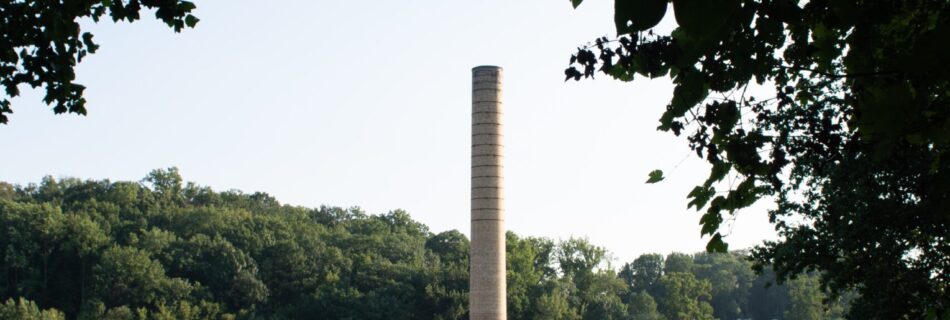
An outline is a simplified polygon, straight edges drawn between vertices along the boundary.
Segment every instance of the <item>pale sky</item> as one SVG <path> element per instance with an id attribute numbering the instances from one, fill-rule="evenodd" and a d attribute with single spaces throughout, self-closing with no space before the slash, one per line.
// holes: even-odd
<path id="1" fill-rule="evenodd" d="M 690 152 L 685 138 L 654 130 L 673 89 L 667 78 L 624 83 L 601 76 L 594 80 L 563 82 L 563 70 L 575 48 L 595 38 L 613 34 L 612 1 L 590 0 L 574 11 L 568 0 L 396 1 L 280 1 L 196 0 L 199 26 L 177 34 L 145 12 L 146 19 L 133 24 L 85 23 L 102 48 L 81 63 L 76 81 L 86 86 L 88 116 L 56 115 L 41 102 L 42 91 L 22 88 L 24 95 L 13 100 L 10 125 L 0 126 L 0 180 L 22 184 L 39 181 L 44 175 L 138 181 L 152 169 L 178 166 L 185 179 L 220 190 L 264 191 L 288 205 L 360 207 L 372 214 L 402 208 L 435 232 L 456 229 L 469 234 L 469 196 L 471 67 L 488 64 L 504 67 L 507 228 L 521 235 L 555 238 L 584 237 L 612 252 L 619 265 L 645 252 L 702 251 L 707 239 L 700 239 L 699 213 L 686 209 L 686 194 L 708 174 L 706 163 Z M 748 247 L 776 236 L 766 217 L 766 202 L 739 214 L 727 240 L 733 249 Z M 663 169 L 668 179 L 654 186 L 643 183 L 652 169 Z"/>

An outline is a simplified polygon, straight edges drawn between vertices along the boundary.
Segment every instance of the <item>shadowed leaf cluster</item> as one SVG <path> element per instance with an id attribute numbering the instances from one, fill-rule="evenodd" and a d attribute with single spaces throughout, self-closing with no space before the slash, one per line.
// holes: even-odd
<path id="1" fill-rule="evenodd" d="M 5 124 L 12 110 L 9 98 L 18 96 L 23 84 L 33 88 L 44 87 L 46 92 L 42 102 L 53 106 L 53 111 L 58 114 L 65 113 L 86 114 L 84 94 L 85 86 L 75 82 L 75 67 L 87 55 L 95 53 L 100 46 L 93 41 L 93 34 L 82 31 L 80 21 L 88 19 L 98 22 L 105 18 L 117 22 L 122 21 L 133 22 L 140 19 L 143 10 L 153 10 L 156 17 L 178 32 L 187 27 L 194 27 L 200 20 L 190 13 L 197 7 L 192 2 L 181 0 L 106 0 L 34 1 L 0 0 L 0 80 L 0 84 L 5 90 L 6 98 L 0 99 L 0 124 Z"/>
<path id="2" fill-rule="evenodd" d="M 950 175 L 950 40 L 950 2 L 939 0 L 862 1 L 858 0 L 726 0 L 720 1 L 682 0 L 615 0 L 616 38 L 601 37 L 575 52 L 565 73 L 568 79 L 592 78 L 598 72 L 622 81 L 644 78 L 668 77 L 674 85 L 673 96 L 660 119 L 658 129 L 685 136 L 692 150 L 711 165 L 708 178 L 688 194 L 688 206 L 701 211 L 702 236 L 710 236 L 708 251 L 727 251 L 722 228 L 729 216 L 765 197 L 776 202 L 768 216 L 781 236 L 780 240 L 767 242 L 752 253 L 760 267 L 771 264 L 782 278 L 810 270 L 822 270 L 822 284 L 838 293 L 851 289 L 861 290 L 860 308 L 852 308 L 851 319 L 950 318 Z M 652 29 L 671 8 L 677 26 L 668 33 L 654 33 Z"/>

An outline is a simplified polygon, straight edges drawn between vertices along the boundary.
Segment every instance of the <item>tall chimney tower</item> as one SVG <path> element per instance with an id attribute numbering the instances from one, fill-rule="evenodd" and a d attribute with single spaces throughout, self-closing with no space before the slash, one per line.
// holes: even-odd
<path id="1" fill-rule="evenodd" d="M 504 196 L 503 149 L 502 118 L 503 114 L 502 93 L 502 68 L 495 66 L 479 66 L 472 69 L 473 76 L 472 89 L 472 146 L 471 179 L 471 242 L 470 251 L 470 320 L 506 320 L 506 261 Z"/>

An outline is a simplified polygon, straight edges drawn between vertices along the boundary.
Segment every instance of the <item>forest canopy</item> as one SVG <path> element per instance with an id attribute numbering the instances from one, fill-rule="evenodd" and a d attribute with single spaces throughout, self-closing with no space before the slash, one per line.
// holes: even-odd
<path id="1" fill-rule="evenodd" d="M 265 192 L 216 191 L 193 183 L 184 183 L 176 168 L 154 170 L 140 182 L 44 178 L 41 182 L 24 186 L 0 182 L 0 319 L 467 319 L 468 263 L 468 238 L 457 230 L 434 233 L 400 209 L 372 216 L 357 208 L 320 207 L 310 208 L 281 204 Z M 756 276 L 745 252 L 682 254 L 646 254 L 615 269 L 607 250 L 582 239 L 552 240 L 507 233 L 508 305 L 510 319 L 829 319 L 841 317 L 853 296 L 822 302 L 829 297 L 818 285 L 816 274 L 806 274 L 784 285 L 772 285 L 776 276 L 769 269 Z"/>

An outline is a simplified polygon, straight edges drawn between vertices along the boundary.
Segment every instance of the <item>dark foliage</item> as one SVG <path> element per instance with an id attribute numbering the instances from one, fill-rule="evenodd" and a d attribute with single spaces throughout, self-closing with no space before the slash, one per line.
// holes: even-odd
<path id="1" fill-rule="evenodd" d="M 667 9 L 651 0 L 616 0 L 617 39 L 599 38 L 572 56 L 567 79 L 593 77 L 598 71 L 627 82 L 640 75 L 650 78 L 669 76 L 675 86 L 672 98 L 660 120 L 659 129 L 685 135 L 691 148 L 711 165 L 710 176 L 688 194 L 689 206 L 705 211 L 700 220 L 703 235 L 711 236 L 707 250 L 723 252 L 728 248 L 719 231 L 725 217 L 767 196 L 778 204 L 768 215 L 782 239 L 764 244 L 752 252 L 759 269 L 771 264 L 782 280 L 813 269 L 822 271 L 822 284 L 837 293 L 857 288 L 862 294 L 851 314 L 852 319 L 950 318 L 950 161 L 950 41 L 950 2 L 943 0 L 908 1 L 672 0 L 677 28 L 668 34 L 654 34 L 651 29 Z M 650 183 L 662 180 L 662 172 L 650 173 Z"/>
<path id="2" fill-rule="evenodd" d="M 178 32 L 186 27 L 194 27 L 199 20 L 190 13 L 196 8 L 192 2 L 180 0 L 77 0 L 63 1 L 41 0 L 34 1 L 0 0 L 0 82 L 9 98 L 19 95 L 20 85 L 25 84 L 33 88 L 45 87 L 46 94 L 43 100 L 46 104 L 53 105 L 53 111 L 58 114 L 65 112 L 86 115 L 85 100 L 83 96 L 84 86 L 75 82 L 75 67 L 86 55 L 95 53 L 100 46 L 93 41 L 93 34 L 81 30 L 80 21 L 88 18 L 98 23 L 104 16 L 116 22 L 123 21 L 133 22 L 139 19 L 143 9 L 154 10 L 154 16 Z M 0 101 L 0 125 L 8 122 L 7 114 L 12 112 L 9 99 L 3 97 Z"/>

